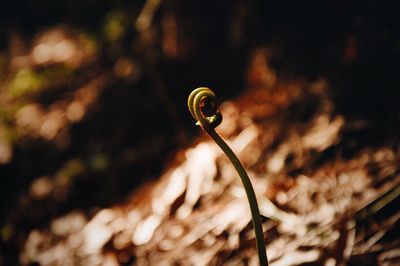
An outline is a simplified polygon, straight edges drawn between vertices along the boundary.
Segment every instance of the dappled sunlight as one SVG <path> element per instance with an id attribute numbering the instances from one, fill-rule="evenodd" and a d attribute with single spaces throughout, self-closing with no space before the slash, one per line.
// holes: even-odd
<path id="1" fill-rule="evenodd" d="M 393 23 L 398 16 L 390 4 L 377 1 L 364 5 L 350 1 L 326 1 L 285 3 L 265 1 L 104 1 L 57 1 L 34 1 L 21 5 L 6 0 L 0 5 L 5 11 L 0 20 L 0 72 L 0 260 L 0 265 L 134 265 L 257 266 L 263 237 L 270 266 L 299 265 L 397 265 L 400 260 L 398 232 L 400 223 L 399 201 L 400 197 L 399 93 L 396 84 L 400 38 Z M 261 217 L 254 217 L 257 208 L 247 197 L 250 193 L 246 178 L 238 174 L 231 161 L 214 141 L 214 134 L 220 135 L 241 161 L 251 181 Z M 200 85 L 208 87 L 219 97 L 214 100 L 211 92 Z"/>
<path id="2" fill-rule="evenodd" d="M 29 189 L 29 193 L 32 197 L 33 199 L 38 200 L 43 199 L 49 196 L 50 194 L 54 189 L 52 179 L 51 181 L 49 177 L 45 176 L 37 178 L 33 181 Z"/>
<path id="3" fill-rule="evenodd" d="M 269 66 L 269 61 L 273 53 L 272 48 L 265 48 L 261 47 L 254 50 L 250 58 L 250 62 L 248 67 L 246 76 L 248 85 L 251 88 L 270 88 L 276 84 L 277 80 L 277 75 L 275 71 Z"/>
<path id="4" fill-rule="evenodd" d="M 259 202 L 261 214 L 265 217 L 263 225 L 266 235 L 268 257 L 271 265 L 283 265 L 325 260 L 326 265 L 337 263 L 338 258 L 330 257 L 331 252 L 340 245 L 341 261 L 350 259 L 351 250 L 356 250 L 363 244 L 355 242 L 355 229 L 357 217 L 362 216 L 362 210 L 381 197 L 380 191 L 390 191 L 400 181 L 398 177 L 391 178 L 398 169 L 397 156 L 393 150 L 385 148 L 364 150 L 350 159 L 340 157 L 314 165 L 319 158 L 314 152 L 322 153 L 340 143 L 344 119 L 340 116 L 333 116 L 330 101 L 324 97 L 320 98 L 320 108 L 306 121 L 294 123 L 282 123 L 282 119 L 293 120 L 291 114 L 265 124 L 240 102 L 253 94 L 250 93 L 238 102 L 226 102 L 221 108 L 222 113 L 228 113 L 219 130 L 227 139 L 248 168 Z M 46 247 L 46 242 L 56 240 L 45 232 L 33 231 L 33 237 L 28 238 L 23 255 L 32 262 L 43 263 L 44 257 L 56 260 L 54 255 L 62 245 L 65 253 L 79 254 L 82 259 L 108 259 L 121 263 L 126 259 L 125 255 L 110 258 L 104 250 L 105 246 L 111 246 L 117 254 L 126 251 L 136 258 L 137 265 L 150 265 L 161 261 L 167 263 L 179 260 L 186 265 L 197 264 L 208 265 L 219 263 L 220 255 L 229 250 L 242 250 L 239 257 L 233 252 L 226 262 L 241 265 L 238 260 L 246 258 L 250 265 L 256 265 L 257 261 L 254 249 L 254 234 L 250 227 L 251 219 L 247 200 L 239 179 L 231 166 L 215 144 L 203 140 L 184 151 L 184 156 L 144 193 L 140 192 L 132 197 L 132 203 L 101 210 L 92 218 L 87 219 L 73 212 L 57 219 L 52 226 L 53 234 L 62 235 L 64 240 L 41 250 L 32 251 L 32 247 Z M 371 164 L 379 164 L 382 178 L 387 178 L 389 186 L 375 185 L 368 169 Z M 39 195 L 47 193 L 49 182 L 43 179 L 32 184 L 32 191 Z M 70 231 L 62 230 L 67 221 L 75 226 Z M 286 101 L 287 106 L 297 101 L 294 98 Z M 391 159 L 392 163 L 382 164 L 386 159 Z M 269 93 L 272 102 L 276 94 Z M 275 112 L 282 108 L 278 103 Z M 257 91 L 252 97 L 259 97 Z"/>
<path id="5" fill-rule="evenodd" d="M 99 75 L 88 80 L 85 85 L 80 84 L 76 86 L 72 81 L 74 77 L 74 71 L 87 67 L 98 55 L 98 48 L 96 42 L 89 35 L 65 26 L 57 26 L 43 30 L 32 39 L 32 49 L 27 49 L 26 44 L 27 40 L 16 34 L 12 38 L 10 42 L 10 56 L 3 67 L 8 68 L 7 77 L 0 86 L 0 128 L 2 128 L 0 135 L 0 164 L 6 164 L 12 160 L 13 152 L 13 143 L 24 140 L 41 139 L 52 142 L 59 148 L 67 148 L 70 142 L 69 130 L 72 125 L 82 120 L 90 107 L 96 102 L 100 92 L 105 85 L 104 74 Z M 65 96 L 54 100 L 50 103 L 43 103 L 39 96 L 54 93 L 60 93 L 61 89 L 69 91 Z"/>
<path id="6" fill-rule="evenodd" d="M 114 72 L 117 77 L 124 78 L 129 77 L 138 78 L 139 74 L 138 72 L 139 70 L 138 68 L 133 61 L 126 58 L 122 58 L 118 60 L 117 60 L 114 66 Z"/>
<path id="7" fill-rule="evenodd" d="M 99 92 L 103 88 L 104 79 L 100 78 L 96 78 L 87 85 L 77 89 L 74 93 L 72 98 L 63 99 L 55 102 L 46 108 L 37 103 L 28 104 L 19 109 L 16 113 L 16 124 L 20 135 L 31 137 L 39 137 L 48 140 L 54 140 L 62 130 L 67 130 L 71 125 L 73 123 L 79 122 L 84 116 L 90 106 L 94 103 L 98 96 Z M 66 139 L 59 139 L 57 143 L 62 143 Z M 60 136 L 64 138 L 66 136 Z"/>
<path id="8" fill-rule="evenodd" d="M 6 128 L 4 128 L 0 123 L 0 164 L 5 164 L 9 162 L 12 158 L 13 154 L 13 149 L 11 144 L 10 143 L 8 133 Z"/>
<path id="9" fill-rule="evenodd" d="M 73 68 L 79 67 L 95 56 L 97 52 L 95 42 L 83 34 L 72 34 L 72 32 L 63 27 L 56 27 L 43 33 L 36 38 L 35 43 L 31 52 L 31 56 L 34 63 L 39 65 L 46 64 L 51 64 L 64 63 Z"/>
<path id="10" fill-rule="evenodd" d="M 332 122 L 327 115 L 323 115 L 319 117 L 315 120 L 315 125 L 310 131 L 310 132 L 301 138 L 302 143 L 306 149 L 314 149 L 318 151 L 321 151 L 331 146 L 337 142 L 338 135 L 340 130 L 344 124 L 344 119 L 340 116 L 334 118 Z"/>

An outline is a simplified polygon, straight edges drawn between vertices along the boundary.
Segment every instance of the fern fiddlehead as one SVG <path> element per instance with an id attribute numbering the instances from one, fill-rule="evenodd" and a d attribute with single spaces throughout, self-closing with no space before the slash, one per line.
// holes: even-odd
<path id="1" fill-rule="evenodd" d="M 198 125 L 211 137 L 227 156 L 232 163 L 238 174 L 242 182 L 249 202 L 254 230 L 255 232 L 258 255 L 260 265 L 268 265 L 263 232 L 260 213 L 255 193 L 250 180 L 242 164 L 236 155 L 219 134 L 214 130 L 222 121 L 222 114 L 219 112 L 215 95 L 213 91 L 205 87 L 201 87 L 192 91 L 188 98 L 188 107 L 191 114 L 197 122 L 195 123 Z"/>

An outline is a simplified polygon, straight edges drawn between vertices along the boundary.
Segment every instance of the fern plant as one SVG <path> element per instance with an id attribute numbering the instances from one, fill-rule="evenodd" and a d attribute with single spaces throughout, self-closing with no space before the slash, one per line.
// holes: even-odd
<path id="1" fill-rule="evenodd" d="M 241 162 L 233 151 L 215 130 L 215 129 L 222 121 L 222 114 L 219 112 L 216 97 L 213 91 L 205 87 L 201 87 L 192 91 L 188 98 L 188 107 L 191 114 L 197 122 L 195 123 L 198 125 L 210 136 L 226 155 L 232 163 L 238 174 L 243 184 L 248 200 L 251 212 L 252 220 L 256 238 L 256 244 L 258 255 L 260 265 L 268 265 L 263 232 L 260 213 L 254 190 L 250 180 Z"/>

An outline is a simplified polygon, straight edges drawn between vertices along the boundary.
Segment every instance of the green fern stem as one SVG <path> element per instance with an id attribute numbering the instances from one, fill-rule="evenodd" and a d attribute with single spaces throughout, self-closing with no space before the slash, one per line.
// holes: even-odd
<path id="1" fill-rule="evenodd" d="M 188 107 L 192 115 L 197 122 L 196 124 L 200 126 L 217 144 L 231 161 L 239 176 L 243 184 L 249 203 L 252 217 L 252 221 L 255 233 L 256 243 L 260 265 L 268 265 L 268 263 L 264 240 L 264 236 L 259 208 L 253 187 L 249 178 L 241 162 L 236 155 L 219 134 L 214 130 L 222 121 L 222 114 L 218 111 L 216 97 L 213 91 L 205 87 L 194 89 L 188 99 Z"/>

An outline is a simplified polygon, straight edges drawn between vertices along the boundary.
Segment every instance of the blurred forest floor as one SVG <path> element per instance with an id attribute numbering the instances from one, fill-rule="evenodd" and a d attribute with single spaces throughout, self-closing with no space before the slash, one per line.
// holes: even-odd
<path id="1" fill-rule="evenodd" d="M 397 74 L 400 70 L 400 41 L 397 6 L 373 1 L 314 1 L 306 4 L 289 1 L 203 1 L 199 3 L 173 0 L 163 1 L 111 1 L 100 4 L 94 1 L 53 1 L 1 2 L 0 7 L 0 235 L 0 265 L 256 265 L 257 261 L 248 205 L 236 173 L 216 145 L 198 131 L 186 108 L 186 98 L 192 89 L 201 86 L 211 87 L 220 99 L 224 121 L 217 130 L 228 140 L 248 170 L 259 199 L 270 265 L 396 265 L 400 264 L 399 213 L 400 175 L 400 112 Z"/>

